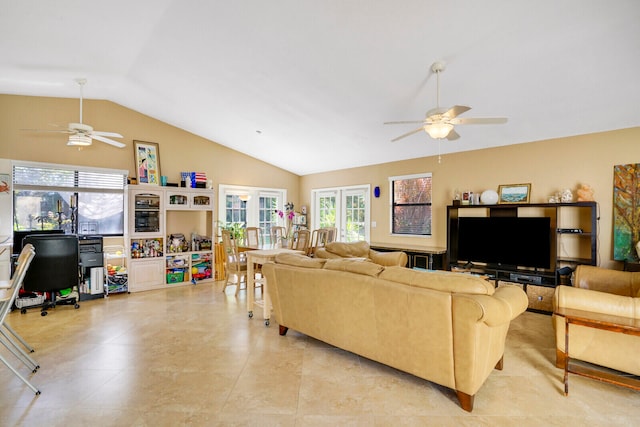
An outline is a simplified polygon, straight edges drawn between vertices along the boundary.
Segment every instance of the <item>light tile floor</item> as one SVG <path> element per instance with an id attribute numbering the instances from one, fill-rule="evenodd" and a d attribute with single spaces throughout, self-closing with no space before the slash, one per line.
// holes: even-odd
<path id="1" fill-rule="evenodd" d="M 562 371 L 553 367 L 555 354 L 550 316 L 526 312 L 513 322 L 507 340 L 504 371 L 494 371 L 477 394 L 473 413 L 461 410 L 453 391 L 335 348 L 291 330 L 282 338 L 274 321 L 269 328 L 257 317 L 248 320 L 243 290 L 237 299 L 230 287 L 225 295 L 219 282 L 143 293 L 114 295 L 105 299 L 81 302 L 81 309 L 60 306 L 42 318 L 37 310 L 10 313 L 8 322 L 37 349 L 33 355 L 42 367 L 33 376 L 9 354 L 5 355 L 43 391 L 38 397 L 0 364 L 0 425 L 5 426 L 313 426 L 338 425 L 361 426 L 539 426 L 621 426 L 640 425 L 640 393 L 572 375 L 569 396 L 563 397 Z"/>

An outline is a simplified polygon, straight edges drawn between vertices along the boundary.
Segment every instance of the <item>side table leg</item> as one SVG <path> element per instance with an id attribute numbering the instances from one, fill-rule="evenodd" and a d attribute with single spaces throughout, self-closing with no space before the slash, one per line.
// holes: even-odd
<path id="1" fill-rule="evenodd" d="M 565 317 L 565 349 L 564 372 L 564 395 L 566 396 L 568 395 L 569 367 L 569 324 L 568 317 Z"/>

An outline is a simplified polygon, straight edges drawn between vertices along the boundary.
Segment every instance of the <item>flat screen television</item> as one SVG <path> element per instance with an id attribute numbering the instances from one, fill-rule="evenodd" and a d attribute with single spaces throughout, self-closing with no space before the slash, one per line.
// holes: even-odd
<path id="1" fill-rule="evenodd" d="M 528 268 L 551 269 L 551 219 L 547 217 L 460 217 L 458 221 L 457 252 L 457 261 L 485 263 L 490 266 L 509 268 L 523 267 Z"/>

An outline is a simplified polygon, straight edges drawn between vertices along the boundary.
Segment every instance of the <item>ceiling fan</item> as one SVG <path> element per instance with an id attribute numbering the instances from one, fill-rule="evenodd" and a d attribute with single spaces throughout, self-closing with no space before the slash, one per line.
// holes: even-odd
<path id="1" fill-rule="evenodd" d="M 76 81 L 80 87 L 80 116 L 79 123 L 69 123 L 67 129 L 63 130 L 34 130 L 38 132 L 52 132 L 69 134 L 67 145 L 72 146 L 77 146 L 81 148 L 92 144 L 92 139 L 94 139 L 119 148 L 123 148 L 127 145 L 109 138 L 120 138 L 124 137 L 120 133 L 101 131 L 94 131 L 92 126 L 82 123 L 83 103 L 83 88 L 87 81 L 85 78 L 77 78 Z"/>
<path id="2" fill-rule="evenodd" d="M 392 142 L 396 141 L 424 130 L 429 136 L 435 139 L 442 140 L 440 139 L 455 140 L 461 136 L 454 130 L 454 125 L 475 124 L 501 124 L 507 122 L 507 118 L 458 118 L 459 115 L 471 109 L 471 107 L 459 105 L 455 105 L 450 108 L 441 108 L 439 104 L 439 79 L 440 73 L 444 71 L 446 65 L 442 62 L 436 62 L 432 64 L 431 69 L 436 75 L 437 79 L 437 102 L 436 107 L 428 111 L 424 120 L 418 121 L 396 121 L 386 122 L 383 124 L 406 124 L 421 123 L 420 127 L 393 139 Z"/>

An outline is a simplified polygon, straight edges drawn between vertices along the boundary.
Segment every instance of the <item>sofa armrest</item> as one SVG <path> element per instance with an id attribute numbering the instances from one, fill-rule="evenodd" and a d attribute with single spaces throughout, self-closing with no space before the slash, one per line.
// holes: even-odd
<path id="1" fill-rule="evenodd" d="M 525 311 L 528 304 L 528 299 L 525 292 L 517 286 L 505 286 L 497 289 L 493 295 L 463 294 L 465 293 L 454 294 L 454 316 L 460 320 L 464 317 L 469 321 L 476 323 L 481 322 L 490 327 L 495 327 L 507 324 Z"/>
<path id="2" fill-rule="evenodd" d="M 403 267 L 407 265 L 408 260 L 408 256 L 403 252 L 399 251 L 389 252 L 380 252 L 369 249 L 369 257 L 374 263 L 385 266 L 399 266 Z"/>
<path id="3" fill-rule="evenodd" d="M 566 308 L 593 312 L 631 318 L 637 318 L 636 313 L 640 313 L 636 308 L 640 308 L 640 299 L 631 297 L 612 294 L 611 293 L 560 285 L 556 287 L 553 302 L 554 311 L 558 308 Z"/>

